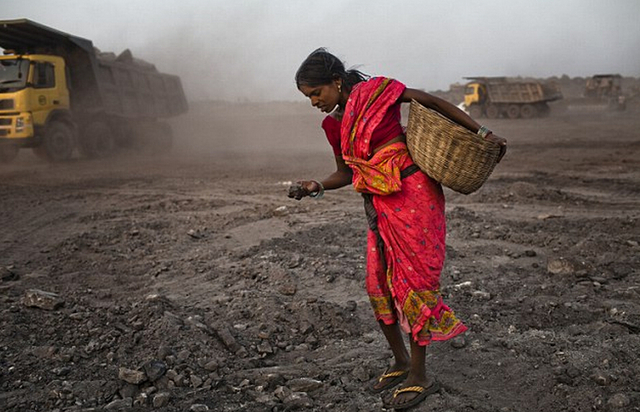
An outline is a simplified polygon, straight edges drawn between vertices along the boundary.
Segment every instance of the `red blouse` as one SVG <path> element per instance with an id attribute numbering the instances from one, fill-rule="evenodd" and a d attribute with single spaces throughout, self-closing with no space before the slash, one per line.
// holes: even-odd
<path id="1" fill-rule="evenodd" d="M 404 133 L 402 126 L 400 122 L 401 118 L 400 110 L 401 106 L 400 101 L 390 107 L 380 123 L 374 131 L 371 137 L 371 147 L 375 148 L 383 144 Z M 333 149 L 335 156 L 341 156 L 341 148 L 340 129 L 341 123 L 334 117 L 329 115 L 325 117 L 322 123 L 322 127 L 330 144 Z"/>

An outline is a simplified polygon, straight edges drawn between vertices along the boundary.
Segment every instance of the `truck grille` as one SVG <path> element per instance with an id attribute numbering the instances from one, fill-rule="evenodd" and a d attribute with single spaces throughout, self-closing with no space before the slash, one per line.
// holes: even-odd
<path id="1" fill-rule="evenodd" d="M 10 126 L 12 123 L 12 119 L 10 118 L 0 118 L 0 126 Z"/>
<path id="2" fill-rule="evenodd" d="M 10 110 L 14 109 L 14 100 L 12 99 L 0 99 L 0 110 Z"/>

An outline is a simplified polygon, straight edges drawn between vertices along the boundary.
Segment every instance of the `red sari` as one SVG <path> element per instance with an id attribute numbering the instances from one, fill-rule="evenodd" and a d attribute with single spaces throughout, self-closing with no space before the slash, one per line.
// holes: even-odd
<path id="1" fill-rule="evenodd" d="M 367 270 L 366 287 L 377 320 L 390 324 L 397 322 L 419 345 L 426 345 L 433 341 L 449 339 L 463 332 L 467 329 L 444 303 L 439 292 L 439 280 L 445 257 L 445 237 L 446 233 L 444 196 L 440 185 L 422 172 L 413 173 L 406 177 L 401 172 L 414 164 L 404 143 L 400 142 L 386 146 L 372 156 L 371 137 L 373 132 L 379 125 L 389 107 L 398 101 L 405 89 L 402 83 L 388 78 L 373 78 L 355 86 L 346 105 L 340 131 L 342 156 L 353 171 L 353 183 L 355 190 L 364 194 L 372 206 L 374 222 L 368 233 Z"/>

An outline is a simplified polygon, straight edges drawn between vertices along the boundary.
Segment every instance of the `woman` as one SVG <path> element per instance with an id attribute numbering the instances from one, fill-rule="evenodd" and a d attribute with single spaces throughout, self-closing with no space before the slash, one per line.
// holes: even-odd
<path id="1" fill-rule="evenodd" d="M 371 390 L 378 393 L 403 383 L 385 402 L 389 408 L 404 409 L 415 405 L 439 388 L 436 381 L 425 373 L 425 347 L 432 341 L 447 340 L 467 330 L 443 302 L 439 290 L 439 279 L 445 256 L 445 215 L 444 198 L 441 186 L 423 173 L 415 166 L 407 150 L 406 141 L 400 121 L 400 105 L 413 99 L 506 149 L 506 141 L 494 135 L 452 104 L 422 91 L 408 88 L 396 80 L 381 77 L 369 78 L 357 70 L 346 70 L 342 62 L 324 49 L 317 49 L 308 56 L 296 73 L 296 83 L 299 90 L 310 99 L 313 106 L 328 114 L 322 125 L 335 154 L 336 171 L 320 181 L 314 180 L 301 181 L 290 188 L 289 196 L 299 200 L 306 196 L 320 198 L 326 190 L 337 189 L 350 184 L 365 197 L 365 209 L 369 220 L 366 286 L 375 316 L 389 344 L 395 361 L 372 385 Z M 410 335 L 410 352 L 405 348 L 402 332 Z"/>

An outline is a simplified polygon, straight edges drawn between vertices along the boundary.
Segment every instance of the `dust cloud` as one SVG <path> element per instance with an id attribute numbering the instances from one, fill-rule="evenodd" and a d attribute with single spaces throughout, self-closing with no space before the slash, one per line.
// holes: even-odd
<path id="1" fill-rule="evenodd" d="M 307 156 L 317 156 L 326 158 L 328 167 L 333 167 L 333 160 L 328 143 L 320 126 L 322 114 L 305 102 L 237 103 L 213 102 L 193 102 L 188 113 L 171 121 L 175 136 L 174 155 L 181 158 L 191 158 L 195 160 L 226 161 L 245 163 L 247 169 L 254 169 L 258 167 L 277 168 L 292 168 L 294 164 L 283 162 L 284 158 L 300 159 L 298 166 L 302 166 Z"/>
<path id="2" fill-rule="evenodd" d="M 302 101 L 293 83 L 293 76 L 299 64 L 311 50 L 324 45 L 350 65 L 359 65 L 365 73 L 392 76 L 413 87 L 431 90 L 443 89 L 467 76 L 524 76 L 541 78 L 566 74 L 572 77 L 611 72 L 634 77 L 640 76 L 640 27 L 635 19 L 640 13 L 640 3 L 634 0 L 619 0 L 613 8 L 608 1 L 499 1 L 483 4 L 428 2 L 414 0 L 393 4 L 381 1 L 352 0 L 348 2 L 333 0 L 311 4 L 304 2 L 217 1 L 207 2 L 192 0 L 158 2 L 114 0 L 102 3 L 75 1 L 65 2 L 64 13 L 58 4 L 42 0 L 29 1 L 3 0 L 3 18 L 27 18 L 71 34 L 90 39 L 101 50 L 118 53 L 128 48 L 138 57 L 152 62 L 162 71 L 180 75 L 190 101 Z"/>

